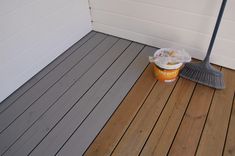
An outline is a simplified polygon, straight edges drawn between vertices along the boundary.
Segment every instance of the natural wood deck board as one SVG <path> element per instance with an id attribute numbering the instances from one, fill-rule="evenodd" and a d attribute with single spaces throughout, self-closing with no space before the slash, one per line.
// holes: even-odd
<path id="1" fill-rule="evenodd" d="M 162 155 L 166 155 L 170 147 L 176 133 L 179 125 L 186 109 L 195 87 L 195 83 L 184 79 L 180 78 L 176 85 L 176 86 L 165 107 L 159 119 L 156 123 L 154 128 L 147 141 L 146 140 L 146 144 L 143 148 L 143 150 L 140 155 L 155 155 L 157 154 Z"/>
<path id="2" fill-rule="evenodd" d="M 199 145 L 197 152 L 197 155 L 204 155 L 206 156 L 210 154 L 211 155 L 222 155 L 223 151 L 224 143 L 226 136 L 228 125 L 230 115 L 232 106 L 235 88 L 235 82 L 233 78 L 235 77 L 235 72 L 231 70 L 225 68 L 221 68 L 224 74 L 225 83 L 226 87 L 224 90 L 216 90 L 212 102 L 208 117 L 203 131 Z"/>
<path id="3" fill-rule="evenodd" d="M 230 120 L 228 132 L 226 139 L 226 143 L 224 149 L 224 155 L 227 156 L 231 156 L 235 155 L 235 95 L 234 93 L 233 103 Z"/>
<path id="4" fill-rule="evenodd" d="M 132 123 L 126 132 L 117 146 L 114 150 L 113 155 L 138 155 L 138 154 L 143 146 L 149 134 L 154 126 L 154 124 L 158 119 L 161 114 L 161 113 L 164 108 L 166 102 L 174 87 L 175 81 L 174 83 L 170 85 L 166 85 L 163 83 L 158 81 L 157 83 L 143 105 L 143 106 L 136 116 Z"/>
<path id="5" fill-rule="evenodd" d="M 181 156 L 186 155 L 184 156 L 193 155 L 196 151 L 196 150 L 204 124 L 211 102 L 213 96 L 214 90 L 205 86 L 198 84 L 195 90 L 193 95 L 183 119 L 176 136 L 173 142 L 173 144 L 170 150 L 169 155 L 177 155 Z"/>
<path id="6" fill-rule="evenodd" d="M 158 107 L 153 105 L 150 107 L 154 110 L 146 110 L 145 105 L 149 98 L 158 98 L 161 94 L 155 90 L 160 89 L 158 90 L 166 91 L 166 89 L 161 89 L 158 85 L 159 81 L 151 91 L 145 102 L 140 108 L 135 116 L 125 115 L 125 111 L 119 109 L 128 107 L 129 103 L 122 103 L 110 120 L 106 125 L 87 150 L 85 154 L 87 156 L 98 155 L 96 156 L 113 155 L 126 155 L 130 156 L 141 155 L 193 155 L 212 155 L 222 155 L 223 149 L 225 155 L 232 155 L 234 151 L 234 147 L 235 143 L 234 138 L 234 107 L 231 111 L 234 100 L 235 87 L 234 84 L 235 71 L 224 68 L 222 68 L 222 71 L 225 75 L 225 79 L 227 88 L 224 90 L 217 90 L 198 84 L 184 79 L 179 79 L 171 94 L 167 95 L 169 99 L 165 102 L 165 106 L 160 108 L 162 111 L 159 116 Z M 119 124 L 118 120 L 120 117 L 120 124 L 125 123 L 123 131 L 122 125 L 118 130 Z M 204 145 L 200 145 L 202 144 L 203 137 L 205 137 Z M 155 104 L 157 105 L 160 102 L 156 100 Z M 202 148 L 204 153 L 199 153 Z M 155 119 L 155 123 L 150 121 Z M 144 79 L 144 75 L 140 78 Z M 155 114 L 150 118 L 151 114 Z M 230 115 L 231 116 L 230 123 L 229 121 Z M 206 130 L 207 134 L 203 134 Z M 135 96 L 138 96 L 137 91 Z M 127 99 L 130 97 L 127 94 Z M 136 86 L 139 85 L 137 81 Z M 156 113 L 150 113 L 156 111 Z"/>
<path id="7" fill-rule="evenodd" d="M 152 67 L 148 63 L 148 56 L 153 54 L 156 48 L 137 43 L 116 37 L 92 31 L 61 55 L 0 104 L 0 155 L 59 155 L 84 155 L 88 156 L 125 155 L 195 155 L 234 155 L 235 149 L 234 131 L 235 119 L 234 115 L 235 71 L 223 67 L 221 71 L 225 74 L 226 90 L 217 90 L 180 78 L 173 83 L 167 84 L 155 80 L 152 73 Z"/>

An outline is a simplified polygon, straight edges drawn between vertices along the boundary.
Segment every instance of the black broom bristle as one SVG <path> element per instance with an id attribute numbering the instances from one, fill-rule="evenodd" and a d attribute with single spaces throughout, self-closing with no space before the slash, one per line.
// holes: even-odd
<path id="1" fill-rule="evenodd" d="M 196 82 L 213 88 L 220 89 L 224 89 L 225 87 L 223 78 L 223 74 L 219 71 L 213 68 L 210 64 L 205 65 L 205 63 L 201 62 L 203 63 L 186 63 L 180 74 L 181 77 L 191 80 Z"/>

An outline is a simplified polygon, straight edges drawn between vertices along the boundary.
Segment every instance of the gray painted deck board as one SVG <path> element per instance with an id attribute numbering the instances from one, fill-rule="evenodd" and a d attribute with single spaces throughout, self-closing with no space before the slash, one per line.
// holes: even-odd
<path id="1" fill-rule="evenodd" d="M 78 97 L 76 99 L 66 103 L 66 107 L 64 107 L 62 102 L 59 103 L 52 108 L 45 114 L 43 119 L 38 122 L 31 128 L 27 134 L 18 141 L 15 146 L 12 147 L 14 150 L 16 145 L 20 146 L 19 151 L 15 151 L 18 155 L 19 153 L 23 155 L 30 152 L 37 144 L 32 144 L 36 142 L 39 143 L 40 140 L 37 139 L 42 138 L 48 133 L 48 132 L 51 128 L 55 126 L 55 125 L 58 121 L 62 122 L 60 120 L 67 111 L 76 104 L 77 99 L 81 98 L 82 97 L 79 101 L 85 97 L 80 95 L 82 94 L 78 94 L 81 89 L 81 85 L 76 88 L 75 87 L 77 93 L 73 96 L 77 96 Z M 112 50 L 111 48 L 113 54 L 118 55 L 116 54 L 121 54 L 126 47 L 130 44 L 130 42 L 125 40 L 120 40 L 113 46 Z M 90 79 L 94 79 L 93 78 L 94 73 L 88 73 L 87 78 L 88 76 L 88 79 L 90 74 Z M 89 89 L 88 94 L 93 87 L 96 86 L 99 81 L 99 80 Z M 59 147 L 60 142 L 57 142 L 60 140 L 56 140 L 56 145 L 58 145 Z M 53 144 L 49 144 L 51 150 L 53 148 Z M 99 85 L 99 87 L 103 87 L 101 85 L 107 84 L 104 81 L 103 84 Z M 33 138 L 29 138 L 33 133 Z M 63 134 L 62 134 L 57 135 L 62 137 Z M 43 155 L 47 155 L 48 154 L 42 153 Z M 99 68 L 99 66 L 95 67 L 93 68 Z M 86 103 L 87 106 L 90 103 Z M 81 112 L 75 112 L 79 114 Z M 22 143 L 26 145 L 22 146 Z M 50 134 L 53 133 L 55 132 L 50 132 Z M 49 140 L 51 141 L 55 140 L 54 138 L 53 140 Z M 74 120 L 77 121 L 78 119 Z M 74 110 L 74 109 L 75 108 L 71 109 Z M 110 67 L 112 68 L 113 66 Z M 111 85 L 107 86 L 108 87 Z M 71 94 L 73 93 L 72 91 Z M 70 127 L 65 127 L 68 128 Z M 46 129 L 48 130 L 47 132 Z M 45 152 L 47 151 L 42 151 Z"/>
<path id="2" fill-rule="evenodd" d="M 85 74 L 89 69 L 91 67 L 109 50 L 118 39 L 115 37 L 109 36 L 111 37 L 108 37 L 93 50 L 83 59 L 77 64 L 61 79 L 53 86 L 42 96 L 35 102 L 19 117 L 6 129 L 0 134 L 0 140 L 6 140 L 4 143 L 0 143 L 0 151 L 5 151 L 10 145 L 14 143 L 16 139 L 22 135 L 33 123 L 39 119 L 41 115 L 55 103 L 68 89 L 76 83 L 79 78 L 82 78 L 83 74 Z"/>
<path id="3" fill-rule="evenodd" d="M 52 155 L 56 153 L 69 155 L 78 154 L 78 152 L 83 153 L 104 125 L 113 112 L 128 92 L 148 64 L 147 56 L 153 53 L 156 49 L 147 46 L 143 49 L 144 45 L 121 39 L 96 32 L 91 32 L 85 37 L 50 64 L 36 75 L 18 90 L 5 100 L 0 108 L 2 112 L 0 115 L 0 125 L 5 127 L 0 127 L 0 154 L 7 155 Z M 46 85 L 51 85 L 48 89 Z"/>
<path id="4" fill-rule="evenodd" d="M 32 155 L 38 155 L 41 153 L 44 155 L 54 155 L 60 148 L 63 144 L 83 121 L 89 113 L 102 98 L 107 92 L 110 88 L 121 75 L 126 68 L 127 68 L 130 63 L 140 51 L 142 49 L 143 45 L 138 44 L 134 43 L 120 56 L 118 60 L 114 62 L 114 63 L 103 75 L 95 84 L 86 94 L 82 99 L 78 101 L 74 108 L 61 120 L 58 126 L 53 129 L 53 130 L 43 141 L 32 153 Z M 48 150 L 45 150 L 48 146 L 52 147 Z M 60 131 L 62 127 L 63 131 Z"/>
<path id="5" fill-rule="evenodd" d="M 97 33 L 93 31 L 90 32 L 90 33 L 85 36 L 80 40 L 63 53 L 59 56 L 52 62 L 49 64 L 37 74 L 28 81 L 13 93 L 10 96 L 0 103 L 0 114 L 5 110 L 21 96 L 38 82 L 51 71 L 58 65 L 74 52 L 80 47 L 88 40 Z"/>
<path id="6" fill-rule="evenodd" d="M 82 46 L 76 52 L 71 55 L 64 61 L 60 64 L 51 72 L 44 77 L 40 82 L 35 85 L 27 92 L 16 101 L 10 107 L 0 114 L 0 133 L 2 133 L 4 129 L 5 129 L 18 117 L 28 108 L 36 101 L 59 80 L 75 65 L 81 61 L 83 57 L 84 57 L 104 39 L 106 35 L 101 34 L 97 34 L 91 39 Z"/>
<path id="7" fill-rule="evenodd" d="M 148 64 L 148 57 L 146 57 L 153 54 L 153 52 L 157 49 L 149 47 L 146 47 L 123 74 L 121 77 L 115 84 L 111 89 L 99 103 L 97 106 L 87 118 L 81 126 L 80 126 L 57 154 L 58 155 L 63 155 L 61 156 L 68 155 L 73 156 L 82 155 L 95 137 L 102 128 L 106 122 L 120 103 L 134 84 Z"/>

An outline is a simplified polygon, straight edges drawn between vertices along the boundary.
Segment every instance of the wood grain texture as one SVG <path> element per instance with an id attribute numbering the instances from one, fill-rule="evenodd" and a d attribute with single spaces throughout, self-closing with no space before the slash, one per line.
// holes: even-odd
<path id="1" fill-rule="evenodd" d="M 235 83 L 234 79 L 232 79 L 235 75 L 234 71 L 224 68 L 223 67 L 222 71 L 224 74 L 225 83 L 226 87 L 224 90 L 216 90 L 215 93 L 214 98 L 213 98 L 210 110 L 201 138 L 198 149 L 196 155 L 204 156 L 212 155 L 217 156 L 222 155 L 224 144 L 225 139 L 228 126 L 229 116 L 230 118 L 231 107 L 233 102 L 233 98 L 235 89 Z"/>
<path id="2" fill-rule="evenodd" d="M 198 84 L 195 90 L 184 117 L 182 122 L 177 133 L 173 143 L 170 149 L 169 155 L 187 156 L 195 154 L 200 137 L 203 129 L 207 114 L 208 113 L 212 98 L 213 97 L 214 89 Z"/>
<path id="3" fill-rule="evenodd" d="M 143 146 L 149 134 L 154 126 L 154 124 L 158 119 L 164 107 L 166 102 L 170 95 L 174 87 L 174 83 L 169 85 L 166 84 L 158 81 L 157 83 L 143 105 L 143 106 L 128 129 L 124 135 L 122 139 L 114 150 L 112 154 L 113 155 L 121 155 L 119 156 L 128 155 L 138 155 L 138 154 Z"/>
<path id="4" fill-rule="evenodd" d="M 112 116 L 112 117 L 93 142 L 84 155 L 87 156 L 106 156 L 110 155 L 113 150 L 122 136 L 124 134 L 132 120 L 138 111 L 141 107 L 155 83 L 156 81 L 153 76 L 152 71 L 152 67 L 150 64 L 145 71 L 139 79 L 123 101 L 115 112 Z"/>
<path id="5" fill-rule="evenodd" d="M 224 156 L 234 156 L 235 154 L 235 93 L 234 95 L 234 99 L 231 114 L 232 112 L 231 116 L 229 126 L 226 142 L 224 152 L 224 154 L 223 152 Z"/>
<path id="6" fill-rule="evenodd" d="M 149 138 L 140 155 L 166 155 L 171 145 L 171 143 L 174 138 L 175 134 L 183 116 L 194 89 L 195 85 L 195 83 L 188 80 L 187 80 L 180 78 L 176 85 L 176 86 L 169 100 L 166 104 L 166 106 L 163 111 L 152 132 L 149 137 Z"/>

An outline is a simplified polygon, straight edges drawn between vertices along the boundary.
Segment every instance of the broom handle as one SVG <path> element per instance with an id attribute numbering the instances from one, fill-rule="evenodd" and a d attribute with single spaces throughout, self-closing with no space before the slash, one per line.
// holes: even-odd
<path id="1" fill-rule="evenodd" d="M 217 32 L 219 28 L 219 27 L 223 14 L 226 4 L 227 0 L 223 0 L 219 13 L 218 17 L 217 18 L 216 24 L 214 29 L 212 37 L 210 42 L 209 47 L 207 51 L 206 58 L 205 56 L 204 62 L 208 62 L 209 64 L 209 60 L 210 56 L 213 46 L 216 36 Z"/>

